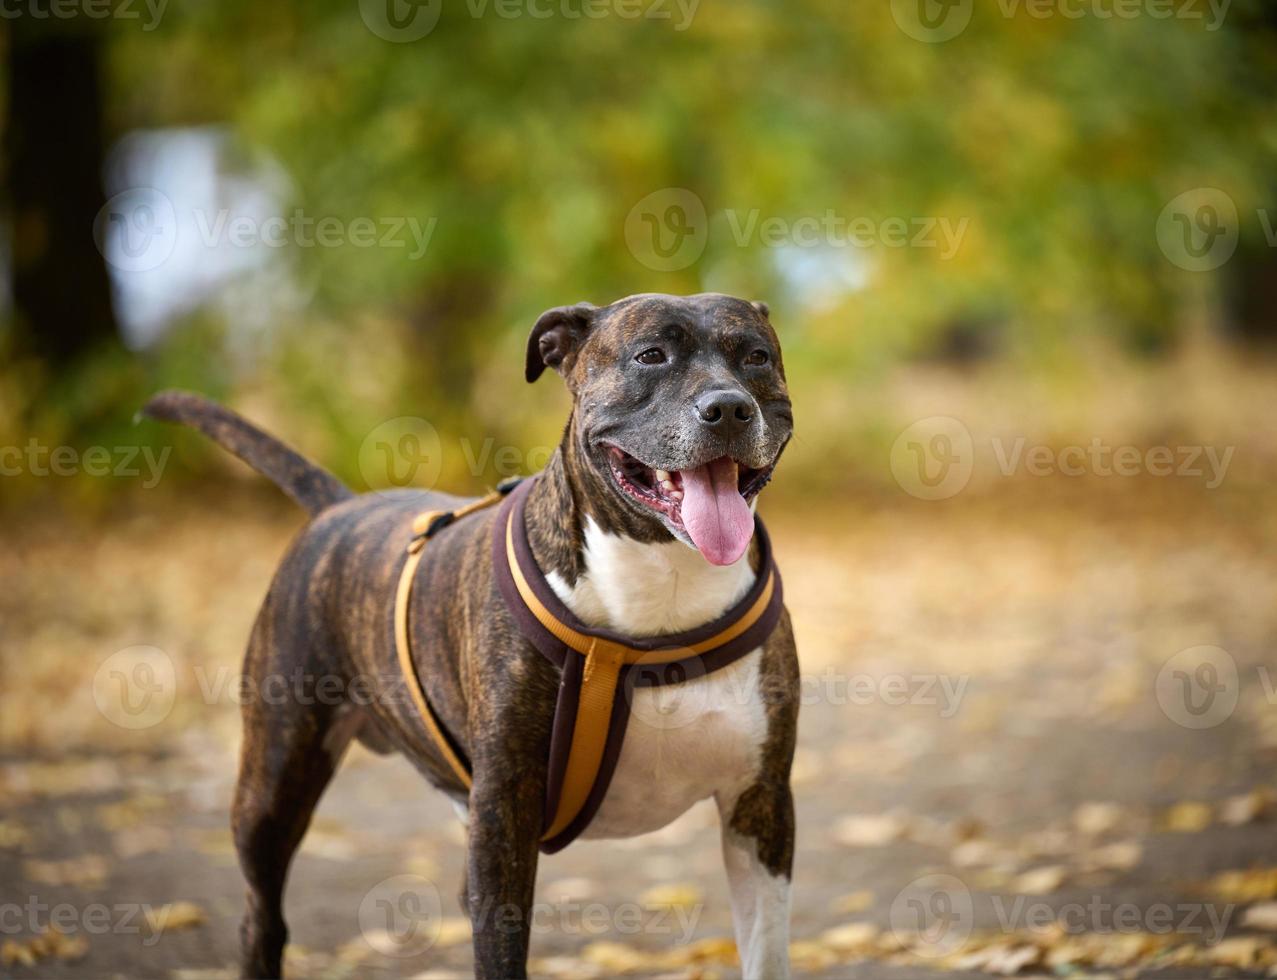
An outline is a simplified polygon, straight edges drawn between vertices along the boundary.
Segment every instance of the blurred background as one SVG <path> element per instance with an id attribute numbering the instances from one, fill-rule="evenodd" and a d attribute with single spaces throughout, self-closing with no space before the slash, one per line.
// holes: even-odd
<path id="1" fill-rule="evenodd" d="M 1277 355 L 1276 8 L 1260 0 L 788 0 L 352 0 L 254 5 L 236 0 L 9 0 L 0 10 L 0 177 L 0 911 L 0 974 L 219 976 L 234 963 L 241 887 L 224 825 L 238 737 L 235 675 L 253 614 L 300 515 L 256 476 L 194 436 L 133 418 L 151 392 L 192 387 L 232 405 L 363 490 L 410 484 L 476 493 L 502 476 L 536 470 L 556 443 L 569 402 L 553 378 L 525 387 L 521 367 L 527 330 L 546 307 L 645 292 L 721 291 L 767 301 L 782 341 L 799 432 L 762 504 L 777 539 L 810 693 L 796 773 L 801 828 L 794 954 L 804 976 L 912 976 L 920 972 L 1259 976 L 1277 963 L 1277 848 L 1268 821 L 1277 736 L 1272 660 L 1277 578 Z M 448 809 L 398 762 L 353 753 L 298 861 L 290 902 L 296 975 L 466 975 L 469 951 L 453 899 L 463 855 Z M 543 974 L 732 975 L 730 925 L 711 812 L 700 808 L 652 841 L 579 845 L 543 863 L 543 900 L 558 910 L 595 902 L 610 912 L 597 930 L 557 913 L 532 941 Z M 430 949 L 396 947 L 360 916 L 375 885 L 403 871 L 443 893 Z M 691 932 L 624 931 L 614 913 L 623 902 L 696 914 Z M 140 931 L 85 926 L 96 906 L 140 908 Z M 944 907 L 962 942 L 909 939 Z M 1057 916 L 1067 904 L 1110 905 L 1070 928 Z M 73 909 L 65 927 L 27 909 L 33 899 Z M 1024 898 L 1049 910 L 1050 927 L 1029 928 Z M 1131 928 L 1114 926 L 1112 904 L 1136 910 Z"/>

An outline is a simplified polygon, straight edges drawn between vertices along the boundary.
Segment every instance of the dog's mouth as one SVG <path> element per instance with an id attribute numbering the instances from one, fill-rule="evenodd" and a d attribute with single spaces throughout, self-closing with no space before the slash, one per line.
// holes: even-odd
<path id="1" fill-rule="evenodd" d="M 770 480 L 775 463 L 761 469 L 748 467 L 726 455 L 693 468 L 668 471 L 652 467 L 616 446 L 608 445 L 608 459 L 613 478 L 624 493 L 642 505 L 662 515 L 674 531 L 684 533 L 711 564 L 730 565 L 743 555 L 753 533 L 754 521 L 750 502 Z"/>

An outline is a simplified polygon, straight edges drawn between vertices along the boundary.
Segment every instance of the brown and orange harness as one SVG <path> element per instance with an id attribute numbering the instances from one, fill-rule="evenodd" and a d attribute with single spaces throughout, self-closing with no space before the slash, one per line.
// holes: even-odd
<path id="1" fill-rule="evenodd" d="M 453 511 L 429 511 L 417 516 L 397 592 L 394 615 L 399 663 L 424 724 L 448 764 L 467 789 L 472 783 L 469 765 L 429 705 L 411 656 L 408 608 L 413 581 L 427 541 L 458 518 L 501 503 L 493 531 L 493 568 L 502 597 L 525 638 L 562 672 L 552 731 L 546 801 L 541 848 L 546 854 L 560 850 L 586 830 L 602 802 L 618 762 L 629 716 L 633 688 L 681 683 L 719 670 L 760 646 L 774 630 L 782 611 L 782 585 L 764 525 L 755 521 L 761 559 L 759 573 L 747 594 L 720 619 L 680 634 L 634 639 L 581 623 L 554 593 L 534 558 L 525 532 L 524 505 L 535 478 L 505 484 L 493 493 Z"/>

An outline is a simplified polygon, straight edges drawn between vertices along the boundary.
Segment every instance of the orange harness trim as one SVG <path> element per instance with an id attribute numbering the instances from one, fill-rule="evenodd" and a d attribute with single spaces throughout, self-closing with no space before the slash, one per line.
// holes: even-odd
<path id="1" fill-rule="evenodd" d="M 504 496 L 503 491 L 494 492 L 454 511 L 427 511 L 420 514 L 413 521 L 414 536 L 408 547 L 408 557 L 401 571 L 396 596 L 394 615 L 395 638 L 399 664 L 403 675 L 409 682 L 409 691 L 428 732 L 451 769 L 468 791 L 472 785 L 472 777 L 468 768 L 452 747 L 442 725 L 430 705 L 412 659 L 408 612 L 415 573 L 423 556 L 425 543 L 436 531 L 460 517 L 500 503 Z"/>

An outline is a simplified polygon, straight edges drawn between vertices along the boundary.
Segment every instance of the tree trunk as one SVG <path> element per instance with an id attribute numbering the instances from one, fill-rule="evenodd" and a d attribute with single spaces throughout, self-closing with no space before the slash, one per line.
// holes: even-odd
<path id="1" fill-rule="evenodd" d="M 102 184 L 104 145 L 100 67 L 101 34 L 95 25 L 58 20 L 38 21 L 25 16 L 10 21 L 8 69 L 9 107 L 5 130 L 5 159 L 12 230 L 13 295 L 18 351 L 36 355 L 54 369 L 70 365 L 83 354 L 119 339 L 105 262 L 94 241 L 93 222 L 105 202 Z"/>

